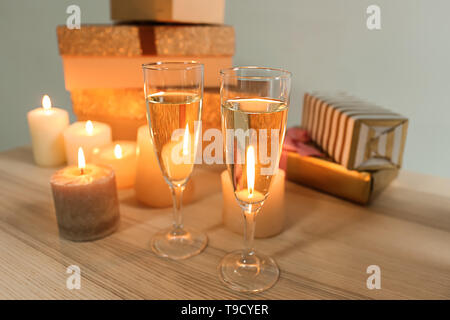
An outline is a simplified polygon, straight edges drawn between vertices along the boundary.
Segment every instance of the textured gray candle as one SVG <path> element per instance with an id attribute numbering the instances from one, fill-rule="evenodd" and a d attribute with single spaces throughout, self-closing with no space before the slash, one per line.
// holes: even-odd
<path id="1" fill-rule="evenodd" d="M 82 170 L 75 166 L 71 166 L 58 171 L 52 176 L 50 181 L 52 189 L 57 220 L 60 236 L 67 239 L 75 241 L 86 241 L 98 239 L 107 236 L 117 229 L 120 217 L 115 177 L 114 171 L 109 168 L 96 165 L 89 164 Z"/>

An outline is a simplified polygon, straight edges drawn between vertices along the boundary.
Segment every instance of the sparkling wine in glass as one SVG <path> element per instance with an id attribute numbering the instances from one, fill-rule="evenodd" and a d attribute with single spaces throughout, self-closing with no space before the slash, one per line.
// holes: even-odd
<path id="1" fill-rule="evenodd" d="M 272 179 L 277 170 L 285 134 L 288 108 L 291 74 L 287 71 L 276 69 L 252 67 L 239 67 L 221 71 L 222 132 L 224 136 L 224 148 L 227 166 L 233 185 L 236 200 L 242 209 L 245 222 L 244 237 L 244 249 L 230 253 L 223 258 L 219 266 L 220 279 L 232 289 L 243 292 L 259 292 L 267 289 L 275 284 L 279 276 L 279 270 L 274 260 L 267 256 L 255 252 L 253 245 L 255 222 L 258 213 L 267 198 Z"/>
<path id="2" fill-rule="evenodd" d="M 183 192 L 193 170 L 198 141 L 198 130 L 201 117 L 203 88 L 203 65 L 196 62 L 159 62 L 143 65 L 144 77 L 144 87 L 147 109 L 147 114 L 151 137 L 161 171 L 172 192 L 174 205 L 173 214 L 173 226 L 156 234 L 152 240 L 152 249 L 157 255 L 173 259 L 186 259 L 201 252 L 207 245 L 207 236 L 203 233 L 190 229 L 184 228 L 182 220 L 181 209 Z"/>

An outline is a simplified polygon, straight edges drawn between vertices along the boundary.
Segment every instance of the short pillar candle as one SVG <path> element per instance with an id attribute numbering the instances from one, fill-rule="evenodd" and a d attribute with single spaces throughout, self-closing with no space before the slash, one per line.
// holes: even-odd
<path id="1" fill-rule="evenodd" d="M 98 239 L 107 236 L 116 230 L 118 226 L 120 217 L 115 177 L 114 171 L 109 167 L 90 164 L 85 165 L 83 151 L 80 147 L 80 160 L 78 166 L 70 166 L 58 171 L 52 176 L 50 181 L 53 195 L 55 209 L 60 236 L 66 239 L 74 241 L 88 241 Z"/>
<path id="2" fill-rule="evenodd" d="M 116 141 L 113 143 L 104 147 L 94 148 L 91 161 L 95 164 L 105 165 L 111 167 L 115 172 L 117 187 L 119 189 L 124 189 L 133 187 L 135 181 L 136 171 L 136 143 L 132 141 Z"/>
<path id="3" fill-rule="evenodd" d="M 64 139 L 67 161 L 68 165 L 76 165 L 78 148 L 82 147 L 88 163 L 90 162 L 93 149 L 97 147 L 101 147 L 111 143 L 112 141 L 112 134 L 110 126 L 104 123 L 92 121 L 88 120 L 89 121 L 78 121 L 69 126 L 64 132 Z"/>

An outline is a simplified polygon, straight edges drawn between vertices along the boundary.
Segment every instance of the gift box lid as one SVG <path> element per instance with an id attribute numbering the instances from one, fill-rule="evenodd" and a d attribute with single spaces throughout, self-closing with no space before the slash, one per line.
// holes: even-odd
<path id="1" fill-rule="evenodd" d="M 58 26 L 57 31 L 59 51 L 61 55 L 84 56 L 139 56 L 148 55 L 171 56 L 197 56 L 201 55 L 214 56 L 233 56 L 235 49 L 235 36 L 233 27 L 224 25 L 172 25 L 150 24 L 120 24 L 118 25 L 81 25 L 81 29 L 69 29 L 65 26 Z"/>

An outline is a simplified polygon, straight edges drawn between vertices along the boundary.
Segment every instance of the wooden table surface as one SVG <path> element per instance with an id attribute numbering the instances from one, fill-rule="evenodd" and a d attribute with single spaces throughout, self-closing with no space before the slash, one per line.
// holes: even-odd
<path id="1" fill-rule="evenodd" d="M 156 257 L 149 247 L 149 239 L 155 232 L 171 224 L 171 209 L 152 209 L 138 205 L 131 190 L 120 192 L 121 206 L 121 225 L 119 230 L 111 236 L 94 242 L 74 243 L 59 238 L 49 182 L 49 178 L 55 169 L 39 168 L 33 164 L 30 148 L 24 147 L 0 153 L 0 298 L 13 299 L 57 299 L 253 299 L 450 299 L 450 180 L 405 172 L 369 207 L 364 207 L 288 182 L 286 193 L 288 223 L 283 233 L 271 239 L 256 240 L 254 247 L 276 259 L 281 271 L 279 282 L 268 291 L 256 295 L 236 293 L 223 286 L 218 278 L 217 266 L 221 258 L 228 252 L 241 247 L 242 237 L 225 229 L 221 222 L 221 196 L 219 171 L 203 167 L 195 170 L 197 200 L 183 209 L 186 225 L 194 225 L 208 233 L 209 245 L 202 254 L 185 261 L 172 261 Z M 77 264 L 81 270 L 81 290 L 66 289 L 66 267 Z M 368 290 L 366 267 L 377 264 L 381 269 L 381 290 Z"/>

